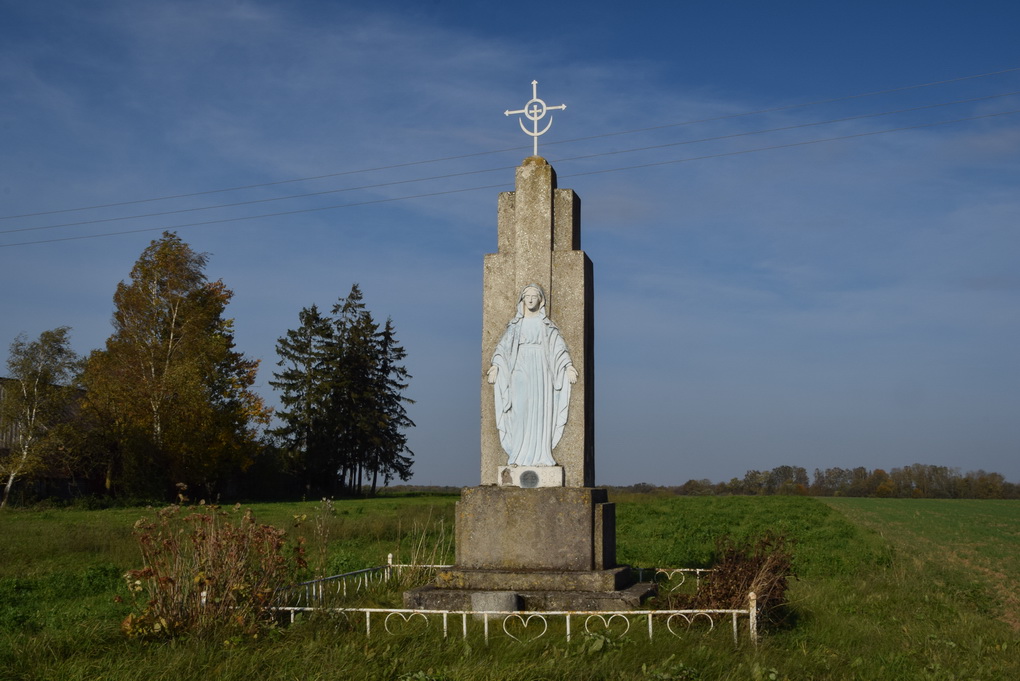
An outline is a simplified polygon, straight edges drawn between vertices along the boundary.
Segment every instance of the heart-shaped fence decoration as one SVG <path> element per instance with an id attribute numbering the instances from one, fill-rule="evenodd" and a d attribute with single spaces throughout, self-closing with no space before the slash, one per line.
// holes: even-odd
<path id="1" fill-rule="evenodd" d="M 702 619 L 709 625 L 707 631 L 714 629 L 714 620 L 708 613 L 700 612 L 688 615 L 680 613 L 675 613 L 669 616 L 666 621 L 667 628 L 675 637 L 680 638 L 682 632 L 678 632 L 674 627 L 674 621 L 676 621 L 676 626 L 679 627 L 679 621 L 683 620 L 685 624 L 684 629 L 685 632 L 690 632 L 695 624 L 700 624 Z"/>
<path id="2" fill-rule="evenodd" d="M 544 635 L 548 630 L 548 623 L 546 619 L 543 615 L 533 614 L 526 617 L 518 614 L 511 614 L 504 618 L 502 623 L 502 627 L 505 633 L 510 637 L 520 642 L 525 640 L 530 641 L 536 640 Z M 528 635 L 529 627 L 533 619 L 537 619 L 541 623 L 542 627 L 539 632 L 537 625 Z M 520 636 L 513 634 L 510 628 L 511 621 L 518 623 L 520 625 L 513 627 Z"/>
<path id="3" fill-rule="evenodd" d="M 620 614 L 613 614 L 608 617 L 596 614 L 591 614 L 585 620 L 584 627 L 586 632 L 590 634 L 599 633 L 612 636 L 618 639 L 622 638 L 628 633 L 631 626 L 631 622 L 627 616 Z M 596 632 L 592 630 L 592 625 L 594 621 L 596 624 L 596 628 L 599 628 L 598 622 L 601 622 L 601 631 Z M 614 620 L 620 620 L 625 624 L 621 627 L 618 623 L 614 625 Z"/>
<path id="4" fill-rule="evenodd" d="M 659 581 L 663 586 L 667 586 L 670 592 L 677 591 L 686 582 L 686 572 L 677 568 L 673 570 L 660 568 L 656 570 L 656 581 Z"/>
<path id="5" fill-rule="evenodd" d="M 396 612 L 390 612 L 384 620 L 384 627 L 388 633 L 393 634 L 399 633 L 406 634 L 418 634 L 429 626 L 428 618 L 422 613 L 414 612 L 410 613 Z M 395 623 L 396 631 L 391 628 L 391 617 Z"/>

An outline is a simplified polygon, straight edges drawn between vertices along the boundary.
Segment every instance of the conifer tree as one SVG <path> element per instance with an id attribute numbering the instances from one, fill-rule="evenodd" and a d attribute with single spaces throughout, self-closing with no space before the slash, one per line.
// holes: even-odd
<path id="1" fill-rule="evenodd" d="M 362 477 L 371 446 L 371 441 L 378 429 L 375 403 L 378 398 L 374 391 L 373 381 L 376 361 L 374 342 L 377 326 L 365 305 L 360 287 L 355 283 L 347 297 L 333 306 L 333 341 L 329 358 L 328 395 L 329 408 L 334 418 L 332 431 L 338 457 L 340 485 L 353 493 L 360 493 Z"/>
<path id="2" fill-rule="evenodd" d="M 277 343 L 278 365 L 283 368 L 274 374 L 275 380 L 269 380 L 270 385 L 279 391 L 282 408 L 276 412 L 282 425 L 273 430 L 273 434 L 281 438 L 286 451 L 291 454 L 291 464 L 303 479 L 307 488 L 315 488 L 318 492 L 331 493 L 332 489 L 320 489 L 322 482 L 336 479 L 335 458 L 328 438 L 324 437 L 330 415 L 326 408 L 330 385 L 324 379 L 327 375 L 328 352 L 333 338 L 332 323 L 314 305 L 299 312 L 299 328 L 288 331 Z"/>
<path id="3" fill-rule="evenodd" d="M 404 348 L 397 343 L 392 319 L 388 318 L 383 329 L 376 337 L 377 362 L 375 380 L 375 391 L 379 398 L 378 408 L 380 428 L 378 443 L 372 454 L 370 469 L 372 473 L 372 494 L 376 492 L 378 476 L 383 475 L 384 484 L 388 484 L 396 474 L 402 481 L 410 478 L 413 453 L 408 447 L 404 430 L 415 425 L 408 416 L 404 404 L 413 404 L 413 400 L 404 396 L 410 375 L 401 363 L 406 356 Z"/>
<path id="4" fill-rule="evenodd" d="M 288 331 L 278 342 L 279 366 L 283 367 L 271 384 L 280 391 L 284 409 L 279 412 L 283 425 L 274 432 L 281 436 L 306 479 L 309 490 L 328 495 L 340 490 L 361 494 L 367 482 L 375 493 L 380 475 L 386 484 L 394 477 L 409 478 L 413 455 L 408 448 L 403 430 L 414 425 L 407 416 L 404 404 L 412 402 L 402 394 L 411 376 L 401 363 L 407 353 L 397 344 L 392 320 L 388 320 L 382 332 L 366 307 L 359 285 L 354 284 L 348 296 L 335 303 L 330 319 L 322 317 L 314 306 L 299 313 L 300 328 Z"/>

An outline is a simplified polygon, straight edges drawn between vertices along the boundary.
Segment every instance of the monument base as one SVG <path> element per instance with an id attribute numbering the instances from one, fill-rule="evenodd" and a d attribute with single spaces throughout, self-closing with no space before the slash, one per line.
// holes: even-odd
<path id="1" fill-rule="evenodd" d="M 635 581 L 629 568 L 619 567 L 608 570 L 601 570 L 569 572 L 481 570 L 461 570 L 455 568 L 439 572 L 433 584 L 439 588 L 493 591 L 562 590 L 601 591 L 619 590 L 631 586 Z"/>
<path id="2" fill-rule="evenodd" d="M 599 488 L 544 487 L 531 489 L 514 487 L 479 486 L 464 488 L 456 508 L 456 564 L 459 569 L 521 571 L 585 571 L 615 568 L 615 506 L 608 502 L 607 490 Z"/>
<path id="3" fill-rule="evenodd" d="M 456 566 L 439 572 L 433 583 L 404 593 L 405 607 L 420 609 L 457 610 L 472 609 L 472 601 L 478 601 L 482 594 L 501 594 L 497 601 L 519 603 L 524 610 L 598 610 L 633 609 L 656 591 L 653 584 L 635 584 L 636 578 L 630 568 L 617 566 L 615 551 L 615 509 L 605 489 L 570 487 L 525 488 L 485 486 L 464 489 L 457 505 L 456 532 Z"/>
<path id="4" fill-rule="evenodd" d="M 521 590 L 493 589 L 484 590 L 454 589 L 431 584 L 404 592 L 403 599 L 405 608 L 425 610 L 471 610 L 488 609 L 498 611 L 578 611 L 631 610 L 639 608 L 642 602 L 656 593 L 655 585 L 648 583 L 635 583 L 624 589 L 604 591 L 561 590 L 556 588 Z M 550 573 L 544 579 L 549 587 L 555 586 L 557 575 Z M 478 604 L 495 604 L 491 607 L 478 608 Z"/>

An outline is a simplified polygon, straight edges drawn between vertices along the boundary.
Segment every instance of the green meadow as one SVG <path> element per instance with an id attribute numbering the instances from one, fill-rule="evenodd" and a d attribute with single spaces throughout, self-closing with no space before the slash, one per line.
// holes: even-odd
<path id="1" fill-rule="evenodd" d="M 391 635 L 326 617 L 314 617 L 269 631 L 257 638 L 182 638 L 165 643 L 125 638 L 119 624 L 131 610 L 121 574 L 141 566 L 131 527 L 147 509 L 74 510 L 7 510 L 0 515 L 0 679 L 302 679 L 933 679 L 1020 679 L 1020 621 L 1017 598 L 1020 587 L 1020 501 L 752 497 L 685 497 L 617 494 L 618 559 L 635 566 L 711 566 L 721 537 L 746 542 L 771 531 L 791 541 L 796 579 L 791 581 L 789 617 L 752 647 L 744 631 L 736 647 L 725 625 L 709 633 L 691 632 L 679 639 L 659 632 L 651 643 L 638 626 L 624 637 L 577 633 L 569 643 L 554 633 L 523 644 L 495 634 L 486 646 L 480 634 L 445 639 L 433 629 L 413 635 Z M 373 499 L 336 501 L 330 514 L 314 503 L 251 504 L 257 518 L 307 538 L 307 559 L 314 569 L 334 573 L 380 564 L 391 551 L 399 560 L 448 561 L 452 558 L 454 496 L 385 496 Z"/>

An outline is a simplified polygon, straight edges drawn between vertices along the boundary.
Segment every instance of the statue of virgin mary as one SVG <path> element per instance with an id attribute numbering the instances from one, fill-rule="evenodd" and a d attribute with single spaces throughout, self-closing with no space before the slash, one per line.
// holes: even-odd
<path id="1" fill-rule="evenodd" d="M 508 466 L 556 466 L 552 453 L 561 438 L 567 417 L 571 386 L 576 382 L 578 374 L 572 363 L 565 343 L 556 325 L 547 317 L 545 293 L 540 286 L 531 283 L 522 290 L 515 315 L 510 321 L 495 350 L 487 376 L 488 382 L 494 386 L 496 423 L 502 448 L 508 455 Z"/>

